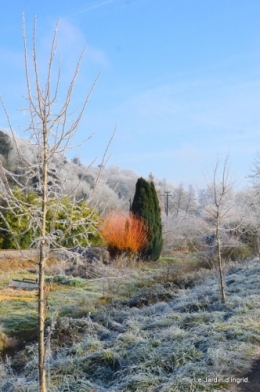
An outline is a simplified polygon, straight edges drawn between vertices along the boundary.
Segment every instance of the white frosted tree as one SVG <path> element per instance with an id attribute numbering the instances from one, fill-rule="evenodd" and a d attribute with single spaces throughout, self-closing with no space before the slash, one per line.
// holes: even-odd
<path id="1" fill-rule="evenodd" d="M 209 198 L 205 202 L 205 217 L 212 225 L 214 229 L 216 239 L 217 255 L 217 259 L 220 282 L 220 293 L 221 301 L 225 302 L 226 298 L 222 254 L 222 244 L 223 232 L 228 230 L 229 221 L 233 221 L 234 215 L 233 211 L 235 206 L 234 201 L 232 197 L 235 180 L 234 176 L 230 174 L 229 161 L 229 156 L 227 156 L 225 160 L 219 175 L 220 165 L 220 161 L 218 160 L 213 170 L 213 174 L 210 179 L 206 179 L 207 189 L 208 192 L 203 193 Z"/>
<path id="2" fill-rule="evenodd" d="M 241 238 L 247 245 L 247 246 L 251 247 L 251 251 L 256 252 L 260 262 L 260 199 L 259 188 L 254 186 L 255 187 L 248 187 L 240 191 L 236 196 L 236 201 L 237 205 L 240 210 L 243 217 L 240 233 Z"/>
<path id="3" fill-rule="evenodd" d="M 167 191 L 160 194 L 164 195 L 165 208 L 166 212 L 168 209 L 168 216 L 164 214 L 163 217 L 163 224 L 164 246 L 165 250 L 172 248 L 178 249 L 177 248 L 183 249 L 188 247 L 193 248 L 193 244 L 198 241 L 199 236 L 203 235 L 205 226 L 203 220 L 197 217 L 197 206 L 198 204 L 195 190 L 193 186 L 189 184 L 188 190 L 185 189 L 182 183 L 178 187 L 174 187 L 167 185 Z"/>
<path id="4" fill-rule="evenodd" d="M 197 208 L 197 198 L 195 190 L 193 186 L 189 184 L 188 190 L 185 189 L 182 183 L 178 186 L 173 188 L 168 187 L 167 190 L 169 191 L 168 202 L 169 216 L 170 214 L 176 217 L 180 214 L 186 213 L 191 214 L 195 213 Z"/>
<path id="5" fill-rule="evenodd" d="M 118 204 L 123 210 L 128 211 L 130 206 L 131 198 L 132 200 L 135 190 L 135 186 L 138 176 L 134 171 L 121 169 L 117 166 L 109 167 L 108 172 L 107 184 L 111 187 L 118 196 Z"/>
<path id="6" fill-rule="evenodd" d="M 40 74 L 37 55 L 36 36 L 36 17 L 34 23 L 32 58 L 28 54 L 26 38 L 25 21 L 23 17 L 23 30 L 25 71 L 27 88 L 26 105 L 21 110 L 28 114 L 29 122 L 24 132 L 29 141 L 19 144 L 4 102 L 1 100 L 7 118 L 14 147 L 12 153 L 18 160 L 22 173 L 15 173 L 8 170 L 1 164 L 0 168 L 1 202 L 0 215 L 2 219 L 6 223 L 5 230 L 12 232 L 12 228 L 5 220 L 5 211 L 15 214 L 20 220 L 27 219 L 28 227 L 24 230 L 32 230 L 34 234 L 31 247 L 38 249 L 38 281 L 39 285 L 38 308 L 38 353 L 39 387 L 40 392 L 47 392 L 46 377 L 46 333 L 45 326 L 46 308 L 44 291 L 46 262 L 50 251 L 53 247 L 63 249 L 64 239 L 69 237 L 75 245 L 79 244 L 83 238 L 87 241 L 89 235 L 95 228 L 97 218 L 92 209 L 85 203 L 85 214 L 81 212 L 80 197 L 83 178 L 87 174 L 88 168 L 83 172 L 82 179 L 74 179 L 73 174 L 74 163 L 69 163 L 64 154 L 68 149 L 73 147 L 72 143 L 77 131 L 85 109 L 98 78 L 94 82 L 80 109 L 76 113 L 71 106 L 71 102 L 84 51 L 81 55 L 76 65 L 74 74 L 62 99 L 60 88 L 60 81 L 61 65 L 56 63 L 56 54 L 58 23 L 55 30 L 48 61 L 45 80 Z M 29 198 L 18 197 L 17 194 L 27 194 L 33 189 L 37 193 L 37 200 L 32 203 Z M 93 193 L 101 176 L 99 171 L 95 177 L 95 182 L 88 197 L 88 202 L 93 197 Z M 58 156 L 64 156 L 64 164 L 59 167 L 54 165 Z M 101 170 L 105 163 L 105 157 L 110 141 L 103 156 Z M 66 214 L 66 218 L 59 222 L 61 214 Z M 56 229 L 57 221 L 60 225 L 60 230 Z M 12 233 L 15 241 L 18 233 Z M 53 73 L 58 69 L 56 77 Z"/>
<path id="7" fill-rule="evenodd" d="M 174 214 L 167 217 L 165 216 L 163 220 L 163 229 L 164 251 L 177 250 L 185 250 L 187 249 L 197 251 L 198 244 L 200 244 L 201 238 L 209 232 L 209 226 L 202 217 L 197 216 L 194 214 L 184 212 L 180 212 L 177 217 Z"/>

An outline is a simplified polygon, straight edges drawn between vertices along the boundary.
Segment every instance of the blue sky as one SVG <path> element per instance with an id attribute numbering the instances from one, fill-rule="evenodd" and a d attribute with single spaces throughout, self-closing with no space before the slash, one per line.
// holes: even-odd
<path id="1" fill-rule="evenodd" d="M 0 90 L 12 119 L 15 130 L 20 134 L 19 124 L 23 125 L 27 119 L 24 113 L 16 108 L 26 105 L 23 97 L 26 93 L 23 62 L 21 15 L 25 11 L 29 50 L 34 14 L 37 15 L 37 41 L 40 70 L 44 71 L 51 38 L 57 18 L 61 18 L 58 39 L 58 54 L 62 52 L 63 60 L 61 99 L 82 49 L 86 44 L 86 51 L 73 101 L 75 107 L 80 105 L 99 71 L 102 73 L 81 123 L 78 134 L 79 141 L 95 131 L 95 135 L 87 145 L 70 155 L 80 154 L 82 162 L 87 164 L 97 155 L 96 164 L 100 163 L 102 153 L 117 122 L 117 132 L 110 149 L 112 155 L 108 164 L 134 170 L 145 178 L 151 172 L 156 176 L 178 185 L 181 181 L 186 186 L 191 183 L 200 187 L 204 185 L 203 172 L 211 172 L 218 156 L 223 159 L 229 152 L 232 168 L 244 185 L 260 144 L 260 2 L 256 0 L 81 0 L 74 1 L 60 0 L 49 1 L 11 0 L 3 5 L 0 20 L 1 81 Z M 6 128 L 7 124 L 2 111 L 0 119 L 0 126 Z"/>

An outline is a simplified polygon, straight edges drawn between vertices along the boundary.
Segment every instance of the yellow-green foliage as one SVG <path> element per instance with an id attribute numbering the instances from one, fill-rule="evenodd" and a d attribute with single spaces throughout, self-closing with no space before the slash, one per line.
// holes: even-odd
<path id="1" fill-rule="evenodd" d="M 47 227 L 49 232 L 53 232 L 56 237 L 55 242 L 56 242 L 63 246 L 70 247 L 77 245 L 86 246 L 90 243 L 92 245 L 98 245 L 101 241 L 98 231 L 97 226 L 99 219 L 98 215 L 93 208 L 90 207 L 85 201 L 80 203 L 72 203 L 68 197 L 63 199 L 59 203 L 54 199 L 50 201 L 47 216 Z"/>
<path id="2" fill-rule="evenodd" d="M 74 203 L 67 197 L 60 200 L 53 198 L 47 202 L 47 223 L 46 227 L 49 234 L 51 234 L 50 238 L 51 246 L 56 246 L 60 245 L 70 247 L 77 245 L 85 246 L 89 244 L 94 245 L 98 245 L 102 242 L 98 232 L 97 226 L 99 218 L 97 213 L 85 201 L 80 203 Z M 40 235 L 42 222 L 41 213 L 41 205 L 42 201 L 35 191 L 30 191 L 26 194 L 16 187 L 13 192 L 13 196 L 12 200 L 8 205 L 5 201 L 1 206 L 0 227 L 0 249 L 8 249 L 19 248 L 24 249 L 32 247 L 36 243 L 37 239 Z"/>
<path id="3" fill-rule="evenodd" d="M 11 202 L 8 205 L 5 201 L 1 206 L 0 227 L 2 232 L 0 238 L 0 246 L 2 249 L 23 248 L 21 249 L 29 248 L 31 242 L 34 235 L 35 229 L 34 221 L 37 217 L 37 211 L 40 205 L 40 201 L 37 195 L 34 191 L 30 191 L 26 194 L 17 188 L 14 188 Z"/>

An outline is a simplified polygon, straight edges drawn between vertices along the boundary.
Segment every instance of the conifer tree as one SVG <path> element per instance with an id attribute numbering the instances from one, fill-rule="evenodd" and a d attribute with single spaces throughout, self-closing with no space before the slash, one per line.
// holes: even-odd
<path id="1" fill-rule="evenodd" d="M 132 213 L 138 217 L 138 218 L 142 218 L 146 226 L 148 233 L 148 244 L 141 252 L 140 256 L 147 260 L 153 260 L 155 261 L 159 259 L 161 252 L 163 243 L 162 236 L 162 228 L 160 208 L 158 198 L 153 181 L 149 182 L 142 178 L 137 179 L 135 194 L 131 208 Z"/>

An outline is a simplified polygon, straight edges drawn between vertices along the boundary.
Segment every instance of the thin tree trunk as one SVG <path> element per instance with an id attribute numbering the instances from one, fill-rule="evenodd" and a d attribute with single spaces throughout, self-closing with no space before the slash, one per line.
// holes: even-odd
<path id="1" fill-rule="evenodd" d="M 39 382 L 40 392 L 46 392 L 46 380 L 45 357 L 44 332 L 45 324 L 45 295 L 44 291 L 45 279 L 46 249 L 47 246 L 46 241 L 46 221 L 47 187 L 47 168 L 48 164 L 47 147 L 47 133 L 45 121 L 43 121 L 43 170 L 42 193 L 42 227 L 40 248 L 39 271 L 39 291 L 38 314 L 39 319 L 38 322 L 39 332 L 38 341 L 38 352 L 39 356 L 38 360 L 39 374 Z"/>
<path id="2" fill-rule="evenodd" d="M 45 259 L 46 258 L 45 253 L 45 245 L 43 239 L 40 248 L 39 272 L 39 289 L 38 312 L 38 360 L 39 376 L 39 380 L 40 392 L 46 392 L 46 381 L 45 360 L 44 334 L 45 320 L 45 312 L 44 283 L 45 279 L 44 275 Z"/>
<path id="3" fill-rule="evenodd" d="M 260 261 L 260 239 L 258 236 L 257 239 L 257 247 L 258 253 L 259 263 Z"/>
<path id="4" fill-rule="evenodd" d="M 222 263 L 221 248 L 221 242 L 219 230 L 219 223 L 217 220 L 216 233 L 217 247 L 218 263 L 220 278 L 220 283 L 221 301 L 224 302 L 225 302 L 226 298 L 225 291 L 225 287 L 223 273 Z"/>

